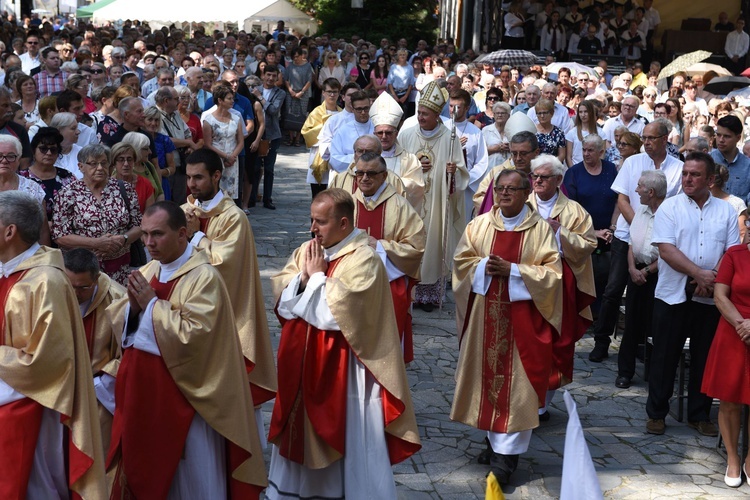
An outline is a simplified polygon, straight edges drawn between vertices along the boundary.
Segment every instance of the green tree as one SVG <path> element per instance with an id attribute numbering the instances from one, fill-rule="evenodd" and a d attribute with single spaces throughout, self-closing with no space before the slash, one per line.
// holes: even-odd
<path id="1" fill-rule="evenodd" d="M 348 39 L 353 35 L 357 35 L 377 43 L 383 36 L 393 40 L 405 37 L 409 42 L 409 47 L 413 46 L 420 38 L 434 44 L 438 30 L 436 13 L 438 3 L 434 0 L 364 0 L 364 9 L 351 9 L 351 0 L 292 0 L 295 6 L 311 14 L 321 22 L 319 33 L 329 33 L 333 36 Z"/>

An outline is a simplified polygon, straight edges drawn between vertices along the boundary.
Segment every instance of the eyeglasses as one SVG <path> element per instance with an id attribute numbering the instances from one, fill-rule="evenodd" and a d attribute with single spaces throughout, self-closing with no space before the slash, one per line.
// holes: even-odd
<path id="1" fill-rule="evenodd" d="M 74 290 L 81 291 L 86 291 L 91 289 L 95 287 L 97 285 L 95 284 L 91 284 L 93 285 L 83 286 L 77 286 L 73 285 L 72 287 Z"/>
<path id="2" fill-rule="evenodd" d="M 512 151 L 510 152 L 513 158 L 521 157 L 525 157 L 533 153 L 533 152 L 534 151 L 531 150 L 527 151 Z"/>
<path id="3" fill-rule="evenodd" d="M 93 74 L 100 74 L 104 73 L 104 70 L 100 69 L 93 69 L 89 71 Z"/>
<path id="4" fill-rule="evenodd" d="M 37 41 L 27 41 L 26 44 L 29 45 L 37 45 L 40 43 Z"/>
<path id="5" fill-rule="evenodd" d="M 58 154 L 59 152 L 59 148 L 55 146 L 48 147 L 44 146 L 39 146 L 38 149 L 42 154 Z"/>
<path id="6" fill-rule="evenodd" d="M 496 101 L 500 98 L 496 96 L 487 96 L 486 99 L 488 101 Z"/>
<path id="7" fill-rule="evenodd" d="M 621 104 L 621 108 L 632 109 L 636 108 L 638 106 L 631 104 Z"/>
<path id="8" fill-rule="evenodd" d="M 360 61 L 365 60 L 369 60 L 369 57 L 360 57 L 359 61 L 360 59 Z"/>
<path id="9" fill-rule="evenodd" d="M 616 145 L 618 147 L 626 147 L 630 146 L 631 147 L 635 147 L 635 146 L 627 142 L 621 141 L 619 142 L 617 142 Z"/>
<path id="10" fill-rule="evenodd" d="M 641 139 L 645 142 L 650 141 L 654 141 L 663 137 L 665 137 L 665 135 L 660 135 L 658 136 L 641 136 Z"/>
<path id="11" fill-rule="evenodd" d="M 540 180 L 544 182 L 554 177 L 557 177 L 554 175 L 548 175 L 532 174 L 534 173 L 530 174 L 530 175 L 533 180 Z"/>
<path id="12" fill-rule="evenodd" d="M 115 160 L 116 163 L 121 164 L 130 163 L 134 162 L 134 159 L 130 157 L 117 157 Z"/>
<path id="13" fill-rule="evenodd" d="M 494 186 L 494 191 L 499 193 L 506 192 L 510 193 L 511 194 L 515 194 L 516 192 L 525 190 L 526 189 L 521 187 L 507 186 Z"/>
<path id="14" fill-rule="evenodd" d="M 387 170 L 377 171 L 363 171 L 357 170 L 354 175 L 358 178 L 362 178 L 366 176 L 369 178 L 373 178 L 379 174 L 387 172 Z"/>
<path id="15" fill-rule="evenodd" d="M 339 93 L 339 91 L 335 90 L 327 90 L 323 92 L 328 95 L 338 95 Z"/>
<path id="16" fill-rule="evenodd" d="M 551 114 L 551 112 L 549 111 L 540 111 L 535 114 L 538 116 L 547 116 Z"/>
<path id="17" fill-rule="evenodd" d="M 382 130 L 380 131 L 374 131 L 375 135 L 380 136 L 386 136 L 386 137 L 395 135 L 395 131 L 387 130 Z"/>
<path id="18" fill-rule="evenodd" d="M 19 158 L 19 156 L 15 154 L 5 154 L 7 155 L 0 154 L 0 162 L 13 163 Z"/>
<path id="19" fill-rule="evenodd" d="M 364 113 L 369 111 L 371 107 L 367 106 L 365 107 L 357 107 L 353 108 L 354 111 L 360 113 Z"/>
<path id="20" fill-rule="evenodd" d="M 109 167 L 108 166 L 107 162 L 101 161 L 99 162 L 85 162 L 83 163 L 89 167 L 96 169 L 99 168 L 107 169 Z"/>

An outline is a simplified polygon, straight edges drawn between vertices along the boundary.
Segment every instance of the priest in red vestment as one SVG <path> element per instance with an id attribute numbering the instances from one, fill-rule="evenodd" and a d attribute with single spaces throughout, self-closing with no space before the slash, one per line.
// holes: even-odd
<path id="1" fill-rule="evenodd" d="M 279 388 L 274 407 L 269 438 L 273 445 L 267 497 L 271 499 L 295 497 L 310 498 L 358 498 L 365 492 L 372 498 L 397 498 L 391 464 L 403 461 L 421 448 L 403 361 L 386 269 L 375 250 L 369 246 L 367 233 L 354 227 L 354 203 L 350 194 L 341 189 L 331 188 L 318 194 L 311 205 L 311 231 L 316 237 L 296 250 L 281 273 L 272 279 L 278 314 L 283 326 L 278 353 Z"/>
<path id="2" fill-rule="evenodd" d="M 46 219 L 38 202 L 28 194 L 17 191 L 0 192 L 0 367 L 0 499 L 96 498 L 105 498 L 104 462 L 90 360 L 77 300 L 64 270 L 62 254 L 58 250 L 40 246 L 38 241 Z"/>
<path id="3" fill-rule="evenodd" d="M 187 241 L 187 223 L 184 212 L 174 202 L 159 202 L 147 208 L 142 221 L 143 240 L 154 261 L 130 274 L 126 297 L 112 304 L 107 312 L 114 318 L 113 329 L 122 332 L 123 354 L 116 382 L 116 404 L 108 463 L 117 468 L 112 498 L 218 498 L 247 499 L 258 498 L 267 481 L 244 360 L 229 297 L 220 274 L 212 265 L 206 252 L 195 249 Z"/>
<path id="4" fill-rule="evenodd" d="M 562 314 L 562 266 L 553 229 L 526 203 L 530 190 L 528 177 L 517 170 L 503 170 L 497 176 L 494 186 L 495 205 L 491 211 L 476 218 L 468 225 L 458 245 L 454 258 L 453 284 L 456 301 L 460 353 L 456 373 L 456 389 L 450 418 L 488 432 L 488 441 L 491 448 L 490 465 L 500 484 L 507 483 L 517 466 L 519 455 L 527 451 L 532 429 L 538 426 L 538 408 L 543 406 L 553 360 L 553 345 L 560 331 Z"/>

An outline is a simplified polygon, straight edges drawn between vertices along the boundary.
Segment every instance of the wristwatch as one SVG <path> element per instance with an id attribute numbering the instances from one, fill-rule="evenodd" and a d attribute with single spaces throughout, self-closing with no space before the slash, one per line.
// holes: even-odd
<path id="1" fill-rule="evenodd" d="M 129 238 L 128 234 L 125 233 L 120 236 L 123 236 L 125 240 L 123 246 L 127 245 Z"/>

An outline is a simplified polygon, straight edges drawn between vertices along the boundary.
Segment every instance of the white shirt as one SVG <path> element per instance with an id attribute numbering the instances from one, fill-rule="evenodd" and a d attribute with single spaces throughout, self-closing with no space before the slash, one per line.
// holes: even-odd
<path id="1" fill-rule="evenodd" d="M 655 215 L 647 205 L 640 205 L 636 211 L 630 226 L 630 233 L 631 247 L 634 255 L 634 259 L 637 264 L 649 264 L 657 259 L 659 255 L 658 248 L 652 245 L 653 224 Z"/>
<path id="2" fill-rule="evenodd" d="M 30 72 L 41 65 L 40 57 L 39 52 L 35 58 L 31 57 L 28 52 L 19 55 L 22 65 L 22 70 L 25 74 L 30 75 Z"/>
<path id="3" fill-rule="evenodd" d="M 370 120 L 365 123 L 360 123 L 356 121 L 353 114 L 349 114 L 348 119 L 342 122 L 337 132 L 333 137 L 330 148 L 330 157 L 329 161 L 332 168 L 338 172 L 344 172 L 354 160 L 354 142 L 360 137 L 367 134 L 373 134 L 374 130 L 374 126 Z M 332 117 L 327 121 L 331 121 L 334 117 Z"/>
<path id="4" fill-rule="evenodd" d="M 644 171 L 656 169 L 653 160 L 645 153 L 641 153 L 632 156 L 625 160 L 611 188 L 616 193 L 628 196 L 630 204 L 634 212 L 640 207 L 639 196 L 636 192 L 637 183 Z M 674 196 L 682 191 L 681 180 L 683 162 L 667 155 L 660 167 L 667 179 L 667 198 Z M 629 224 L 621 214 L 617 221 L 617 228 L 614 236 L 624 242 L 630 243 Z"/>
<path id="5" fill-rule="evenodd" d="M 566 107 L 556 102 L 554 104 L 554 112 L 551 123 L 561 129 L 565 133 L 569 131 L 574 125 L 574 123 L 571 119 L 567 107 Z M 536 125 L 540 124 L 534 108 L 533 106 L 527 111 L 527 115 Z"/>
<path id="6" fill-rule="evenodd" d="M 747 33 L 743 32 L 738 33 L 737 30 L 734 30 L 727 35 L 725 46 L 725 53 L 730 59 L 735 56 L 742 57 L 747 53 L 750 46 L 750 37 Z"/>
<path id="7" fill-rule="evenodd" d="M 224 196 L 224 192 L 220 189 L 216 194 L 211 200 L 204 202 L 200 202 L 198 199 L 194 200 L 194 205 L 202 208 L 205 212 L 209 212 L 214 208 L 220 203 Z M 194 233 L 194 235 L 190 241 L 190 245 L 197 247 L 202 239 L 205 237 L 205 233 L 199 230 Z"/>
<path id="8" fill-rule="evenodd" d="M 630 131 L 640 136 L 645 126 L 643 121 L 634 116 L 626 126 L 620 114 L 617 116 L 606 121 L 602 130 L 602 137 L 606 140 L 610 142 L 610 145 L 614 145 L 615 141 L 614 134 L 615 129 L 620 126 L 625 126 Z"/>
<path id="9" fill-rule="evenodd" d="M 578 139 L 578 132 L 575 126 L 565 133 L 566 141 L 570 143 L 568 147 L 572 147 L 572 165 L 567 165 L 570 167 L 583 161 L 582 150 L 582 141 Z M 597 134 L 604 139 L 603 129 L 597 125 Z M 581 133 L 582 138 L 584 138 L 590 134 L 585 128 L 582 128 Z"/>
<path id="10" fill-rule="evenodd" d="M 729 203 L 710 196 L 701 209 L 693 200 L 683 193 L 663 202 L 655 215 L 652 244 L 666 243 L 674 245 L 692 262 L 702 269 L 707 270 L 716 269 L 721 258 L 728 248 L 740 243 L 736 211 Z M 660 256 L 658 264 L 659 277 L 654 296 L 672 306 L 686 301 L 685 287 L 689 276 L 672 269 Z M 706 304 L 714 304 L 713 298 L 693 297 L 693 301 Z"/>
<path id="11" fill-rule="evenodd" d="M 71 172 L 78 179 L 83 179 L 83 174 L 78 165 L 78 154 L 82 148 L 73 143 L 71 151 L 67 154 L 59 156 L 54 165 L 54 166 L 62 168 Z"/>

